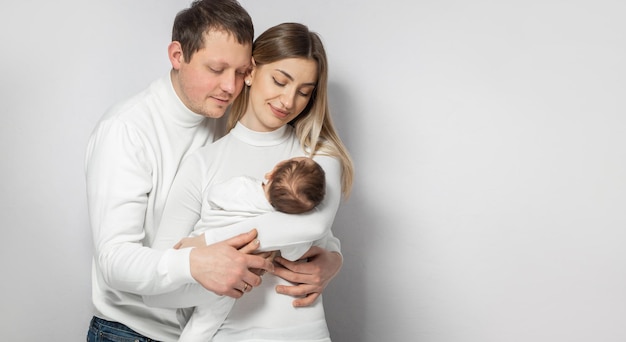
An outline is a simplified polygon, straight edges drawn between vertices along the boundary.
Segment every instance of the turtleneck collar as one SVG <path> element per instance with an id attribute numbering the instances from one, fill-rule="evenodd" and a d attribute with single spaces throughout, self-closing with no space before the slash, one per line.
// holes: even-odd
<path id="1" fill-rule="evenodd" d="M 262 132 L 254 131 L 244 126 L 241 122 L 237 122 L 236 126 L 231 130 L 229 134 L 233 134 L 237 138 L 249 144 L 257 146 L 274 146 L 282 143 L 289 138 L 293 129 L 290 125 L 285 125 L 271 132 Z"/>
<path id="2" fill-rule="evenodd" d="M 165 96 L 162 97 L 162 101 L 166 103 L 164 108 L 174 108 L 169 114 L 171 119 L 177 124 L 183 127 L 193 127 L 197 126 L 206 119 L 206 117 L 196 113 L 187 108 L 187 107 L 178 96 L 173 86 L 171 76 L 171 71 L 165 76 L 160 81 Z"/>

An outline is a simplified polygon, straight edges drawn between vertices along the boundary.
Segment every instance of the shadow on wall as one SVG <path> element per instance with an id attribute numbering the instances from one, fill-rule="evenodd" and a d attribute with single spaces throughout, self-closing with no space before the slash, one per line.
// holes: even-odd
<path id="1" fill-rule="evenodd" d="M 364 131 L 359 129 L 361 117 L 359 116 L 358 103 L 349 98 L 349 94 L 341 84 L 329 83 L 329 100 L 333 120 L 342 139 L 351 153 L 355 164 L 355 180 L 351 197 L 342 203 L 334 222 L 333 232 L 341 241 L 344 258 L 344 264 L 341 271 L 329 285 L 324 294 L 324 303 L 327 320 L 333 341 L 362 341 L 367 340 L 367 334 L 366 323 L 369 315 L 373 314 L 376 310 L 368 307 L 367 293 L 374 289 L 367 289 L 366 275 L 368 271 L 366 264 L 366 253 L 375 249 L 372 245 L 372 239 L 368 239 L 364 233 L 363 227 L 377 225 L 374 205 L 368 202 L 366 198 L 360 197 L 358 175 L 367 171 L 359 169 L 357 151 L 351 146 L 357 146 L 357 142 L 363 138 L 358 136 Z"/>
<path id="2" fill-rule="evenodd" d="M 372 244 L 373 239 L 368 239 L 366 233 L 359 230 L 366 225 L 379 225 L 374 221 L 373 208 L 360 198 L 351 198 L 348 203 L 344 204 L 337 215 L 333 228 L 333 233 L 341 240 L 344 263 L 341 271 L 329 285 L 324 294 L 324 303 L 327 321 L 333 341 L 341 342 L 358 341 L 369 341 L 367 324 L 376 314 L 377 309 L 370 306 L 369 296 L 377 289 L 370 288 L 367 279 L 368 270 L 366 252 L 376 250 Z"/>

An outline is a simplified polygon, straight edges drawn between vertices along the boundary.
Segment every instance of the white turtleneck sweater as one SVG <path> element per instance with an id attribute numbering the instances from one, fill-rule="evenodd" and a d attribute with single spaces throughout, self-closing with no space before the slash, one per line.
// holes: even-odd
<path id="1" fill-rule="evenodd" d="M 250 218 L 229 227 L 207 227 L 208 221 L 201 218 L 202 206 L 208 206 L 206 192 L 209 187 L 235 176 L 245 175 L 260 178 L 278 162 L 292 157 L 305 155 L 291 126 L 285 126 L 273 132 L 264 133 L 252 131 L 239 123 L 228 135 L 190 155 L 182 165 L 173 185 L 154 246 L 158 249 L 170 247 L 182 237 L 189 235 L 195 229 L 201 229 L 206 235 L 208 241 L 219 241 L 254 228 L 258 228 L 261 250 L 290 250 L 290 259 L 297 259 L 309 248 L 310 243 L 323 237 L 327 237 L 326 246 L 333 250 L 339 251 L 339 244 L 329 231 L 341 200 L 341 168 L 338 159 L 325 156 L 318 156 L 314 158 L 325 170 L 327 187 L 324 201 L 309 213 L 290 215 L 274 211 L 270 213 Z M 275 293 L 275 286 L 287 282 L 270 274 L 265 274 L 261 286 L 237 300 L 232 310 L 214 337 L 214 341 L 329 341 L 321 297 L 314 305 L 304 308 L 294 308 L 291 304 L 293 298 Z M 151 305 L 180 307 L 199 302 L 196 286 L 190 286 L 183 290 L 168 294 L 146 298 Z M 202 329 L 203 321 L 191 318 L 195 327 Z M 206 318 L 216 319 L 216 312 L 207 312 Z M 205 328 L 216 323 L 205 321 Z M 191 334 L 194 341 L 200 334 Z M 218 306 L 229 309 L 223 302 Z M 305 248 L 296 248 L 304 243 Z"/>
<path id="2" fill-rule="evenodd" d="M 86 182 L 89 212 L 94 244 L 94 253 L 92 277 L 92 298 L 98 317 L 122 323 L 142 334 L 158 340 L 175 341 L 180 331 L 174 310 L 157 309 L 148 307 L 142 301 L 141 294 L 165 292 L 194 281 L 189 272 L 189 250 L 168 251 L 186 262 L 167 272 L 167 277 L 155 271 L 165 253 L 150 248 L 156 232 L 169 190 L 183 158 L 192 151 L 222 136 L 224 131 L 224 120 L 208 119 L 189 110 L 176 96 L 169 74 L 152 83 L 146 90 L 110 109 L 96 126 L 89 141 L 86 154 Z"/>

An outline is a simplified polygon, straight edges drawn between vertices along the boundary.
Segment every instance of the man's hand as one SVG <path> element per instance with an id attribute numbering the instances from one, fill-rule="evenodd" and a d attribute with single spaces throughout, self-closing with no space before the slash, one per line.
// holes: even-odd
<path id="1" fill-rule="evenodd" d="M 313 246 L 300 258 L 309 260 L 292 262 L 281 257 L 277 257 L 273 260 L 278 264 L 273 273 L 278 276 L 288 281 L 299 284 L 292 286 L 286 286 L 280 285 L 275 288 L 278 293 L 284 294 L 300 298 L 293 300 L 293 306 L 298 307 L 308 306 L 314 303 L 329 283 L 339 271 L 342 265 L 342 256 L 336 252 L 331 252 L 317 246 Z"/>
<path id="2" fill-rule="evenodd" d="M 249 292 L 254 287 L 260 285 L 261 277 L 249 269 L 261 269 L 271 273 L 275 270 L 272 263 L 261 256 L 248 254 L 257 249 L 260 242 L 256 239 L 257 233 L 256 229 L 247 233 L 241 234 L 225 241 L 206 246 L 193 248 L 190 255 L 190 261 L 191 273 L 194 279 L 205 288 L 219 295 L 224 295 L 235 298 L 240 298 L 245 292 Z"/>

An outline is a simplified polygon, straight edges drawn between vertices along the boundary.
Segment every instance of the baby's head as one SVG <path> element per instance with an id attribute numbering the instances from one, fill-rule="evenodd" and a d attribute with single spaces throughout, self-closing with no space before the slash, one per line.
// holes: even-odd
<path id="1" fill-rule="evenodd" d="M 266 174 L 267 183 L 265 185 L 265 191 L 269 201 L 276 210 L 291 214 L 297 214 L 309 211 L 319 204 L 323 199 L 325 195 L 325 172 L 317 163 L 310 158 L 304 157 L 295 157 L 278 163 L 270 173 Z"/>

